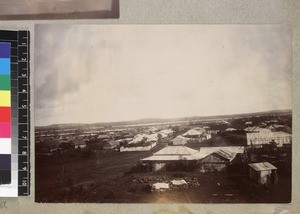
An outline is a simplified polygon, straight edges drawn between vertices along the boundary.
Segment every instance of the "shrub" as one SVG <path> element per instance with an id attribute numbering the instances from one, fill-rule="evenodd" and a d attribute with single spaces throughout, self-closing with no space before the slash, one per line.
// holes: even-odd
<path id="1" fill-rule="evenodd" d="M 144 186 L 140 189 L 144 192 L 147 193 L 151 193 L 152 189 L 152 186 L 148 184 Z"/>
<path id="2" fill-rule="evenodd" d="M 147 163 L 139 163 L 137 164 L 131 168 L 132 169 L 128 172 L 131 173 L 137 173 L 144 172 L 142 173 L 149 172 L 151 171 L 151 165 Z"/>

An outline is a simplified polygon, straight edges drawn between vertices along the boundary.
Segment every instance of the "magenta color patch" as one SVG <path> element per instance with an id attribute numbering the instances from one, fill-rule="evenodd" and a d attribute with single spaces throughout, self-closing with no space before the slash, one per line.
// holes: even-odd
<path id="1" fill-rule="evenodd" d="M 1 122 L 0 125 L 0 138 L 11 138 L 11 126 L 10 122 Z"/>

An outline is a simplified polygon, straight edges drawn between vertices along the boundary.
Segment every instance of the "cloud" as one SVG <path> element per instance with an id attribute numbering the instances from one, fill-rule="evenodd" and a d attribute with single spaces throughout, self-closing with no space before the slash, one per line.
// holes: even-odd
<path id="1" fill-rule="evenodd" d="M 37 123 L 44 124 L 67 122 L 89 122 L 112 121 L 135 119 L 146 117 L 175 117 L 199 115 L 227 114 L 291 108 L 291 28 L 281 25 L 178 25 L 174 26 L 156 25 L 152 26 L 114 25 L 110 26 L 44 25 L 37 25 L 36 29 L 35 74 L 35 106 Z"/>

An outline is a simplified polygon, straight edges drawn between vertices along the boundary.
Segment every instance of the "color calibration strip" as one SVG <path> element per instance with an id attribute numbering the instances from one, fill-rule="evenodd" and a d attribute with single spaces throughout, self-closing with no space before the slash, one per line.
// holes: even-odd
<path id="1" fill-rule="evenodd" d="M 0 185 L 11 184 L 11 68 L 10 66 L 11 62 L 10 58 L 11 52 L 11 44 L 6 42 L 0 42 Z"/>
<path id="2" fill-rule="evenodd" d="M 0 185 L 0 197 L 7 197 L 28 196 L 30 191 L 30 165 L 29 161 L 30 149 L 30 127 L 29 122 L 30 118 L 29 114 L 30 112 L 29 91 L 29 31 L 10 31 L 0 30 L 0 42 L 6 43 L 10 44 L 10 95 L 11 102 L 10 104 L 11 138 L 11 183 Z M 10 111 L 7 108 L 2 111 Z M 2 96 L 10 97 L 8 94 Z M 8 117 L 3 115 L 3 119 Z M 5 148 L 0 146 L 0 150 Z"/>

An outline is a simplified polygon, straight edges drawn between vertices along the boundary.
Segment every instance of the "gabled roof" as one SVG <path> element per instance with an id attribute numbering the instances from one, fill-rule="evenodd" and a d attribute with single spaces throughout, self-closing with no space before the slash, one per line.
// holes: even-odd
<path id="1" fill-rule="evenodd" d="M 216 152 L 215 153 L 220 156 L 224 158 L 225 159 L 229 160 L 230 161 L 234 159 L 236 155 L 236 153 L 231 152 L 225 149 L 222 149 Z"/>
<path id="2" fill-rule="evenodd" d="M 271 131 L 271 130 L 267 128 L 263 128 L 256 126 L 252 126 L 254 127 L 248 127 L 244 129 L 245 131 L 250 132 L 265 133 L 270 133 Z"/>
<path id="3" fill-rule="evenodd" d="M 186 141 L 190 139 L 185 137 L 184 137 L 180 135 L 175 138 L 170 141 L 182 140 Z"/>
<path id="4" fill-rule="evenodd" d="M 226 131 L 236 131 L 238 129 L 233 128 L 229 127 L 231 128 L 227 128 Z"/>
<path id="5" fill-rule="evenodd" d="M 158 139 L 157 133 L 153 133 L 155 134 L 138 134 L 128 143 L 131 144 L 137 143 L 141 142 L 145 137 L 146 141 L 146 142 L 150 142 L 157 141 Z"/>
<path id="6" fill-rule="evenodd" d="M 229 157 L 233 159 L 236 155 L 238 153 L 243 153 L 244 151 L 244 147 L 240 146 L 230 146 L 226 147 L 201 147 L 199 151 L 192 155 L 196 158 L 195 159 L 199 160 L 204 158 L 214 153 L 216 153 L 223 157 L 227 159 Z"/>
<path id="7" fill-rule="evenodd" d="M 120 145 L 121 144 L 117 141 L 112 140 L 107 142 L 106 141 L 105 145 L 116 146 Z"/>
<path id="8" fill-rule="evenodd" d="M 253 163 L 249 164 L 250 167 L 256 171 L 265 171 L 277 169 L 277 168 L 270 163 L 268 162 L 262 162 L 258 163 Z"/>
<path id="9" fill-rule="evenodd" d="M 141 160 L 148 161 L 169 161 L 186 160 L 195 160 L 195 158 L 193 156 L 189 155 L 155 155 L 148 157 Z"/>
<path id="10" fill-rule="evenodd" d="M 154 156 L 158 155 L 191 155 L 197 152 L 197 150 L 192 149 L 188 147 L 182 146 L 168 146 L 164 148 L 157 152 L 152 155 L 156 155 Z"/>
<path id="11" fill-rule="evenodd" d="M 250 126 L 252 127 L 248 127 L 244 128 L 244 131 L 252 132 L 256 130 L 258 127 L 256 126 Z"/>
<path id="12" fill-rule="evenodd" d="M 204 132 L 197 131 L 199 130 L 192 129 L 183 134 L 183 136 L 198 136 L 202 134 Z"/>
<path id="13" fill-rule="evenodd" d="M 183 146 L 168 146 L 150 156 L 141 160 L 150 161 L 163 161 L 184 160 L 199 160 L 204 158 L 214 153 L 215 153 L 224 158 L 229 160 L 229 161 L 233 160 L 237 153 L 243 153 L 244 151 L 244 147 L 239 147 L 235 146 L 229 147 L 201 147 L 199 151 Z"/>
<path id="14" fill-rule="evenodd" d="M 71 140 L 70 144 L 73 145 L 86 145 L 86 141 L 85 141 L 81 139 L 75 139 Z"/>
<path id="15" fill-rule="evenodd" d="M 110 137 L 107 135 L 98 135 L 97 139 L 106 139 Z"/>
<path id="16" fill-rule="evenodd" d="M 158 132 L 161 134 L 165 134 L 166 135 L 170 134 L 174 132 L 172 129 L 164 129 Z"/>

